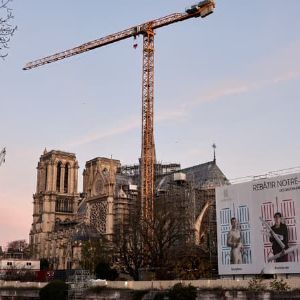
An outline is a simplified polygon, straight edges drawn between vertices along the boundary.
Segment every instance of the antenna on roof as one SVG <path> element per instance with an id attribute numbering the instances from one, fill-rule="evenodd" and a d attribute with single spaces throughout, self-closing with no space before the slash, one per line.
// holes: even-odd
<path id="1" fill-rule="evenodd" d="M 217 147 L 215 143 L 213 143 L 212 147 L 214 150 L 213 149 L 214 153 L 214 159 L 213 160 L 215 164 L 216 161 L 216 152 L 215 151 L 216 147 Z"/>

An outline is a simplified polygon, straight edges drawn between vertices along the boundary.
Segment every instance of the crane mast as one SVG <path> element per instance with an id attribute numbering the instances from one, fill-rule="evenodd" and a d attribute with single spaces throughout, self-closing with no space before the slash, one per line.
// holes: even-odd
<path id="1" fill-rule="evenodd" d="M 70 57 L 79 54 L 120 41 L 132 37 L 143 36 L 143 63 L 142 86 L 142 130 L 141 163 L 141 176 L 140 181 L 141 203 L 143 216 L 148 220 L 153 220 L 153 208 L 155 159 L 154 126 L 154 30 L 174 23 L 197 17 L 203 18 L 212 13 L 215 7 L 215 0 L 205 0 L 193 5 L 183 13 L 174 13 L 127 29 L 86 43 L 68 50 L 51 55 L 28 63 L 24 66 L 23 70 L 27 70 Z"/>
<path id="2" fill-rule="evenodd" d="M 142 138 L 141 161 L 140 171 L 141 171 L 140 183 L 141 187 L 142 210 L 145 218 L 148 220 L 153 220 L 153 204 L 154 184 L 155 160 L 156 162 L 155 154 L 154 131 L 154 54 L 154 33 L 149 23 L 149 27 L 143 37 L 143 69 L 142 92 Z"/>

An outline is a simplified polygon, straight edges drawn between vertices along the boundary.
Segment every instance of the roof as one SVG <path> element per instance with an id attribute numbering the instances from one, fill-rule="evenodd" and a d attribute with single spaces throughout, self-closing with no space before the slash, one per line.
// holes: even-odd
<path id="1" fill-rule="evenodd" d="M 72 236 L 72 240 L 75 241 L 84 241 L 95 238 L 99 237 L 100 234 L 99 233 L 94 226 L 84 223 L 80 223 L 82 224 L 78 224 L 75 228 L 75 230 Z"/>
<path id="2" fill-rule="evenodd" d="M 116 174 L 115 179 L 116 177 L 116 185 L 119 186 L 119 185 L 123 186 L 133 184 L 133 179 L 129 176 L 128 175 Z"/>
<path id="3" fill-rule="evenodd" d="M 193 187 L 199 189 L 210 188 L 223 185 L 228 183 L 228 179 L 226 177 L 217 165 L 215 160 L 209 162 L 193 166 L 188 168 L 182 169 L 178 172 L 186 173 L 186 178 L 188 182 L 192 183 Z M 170 181 L 172 180 L 172 175 L 167 175 L 157 182 L 157 190 L 159 191 L 166 190 Z"/>
<path id="4" fill-rule="evenodd" d="M 214 159 L 213 161 L 212 161 L 187 168 L 181 170 L 181 172 L 185 173 L 187 177 L 187 180 L 194 183 L 196 188 L 202 188 L 211 186 L 212 187 L 223 185 L 228 183 L 228 179 L 226 177 L 217 165 Z"/>

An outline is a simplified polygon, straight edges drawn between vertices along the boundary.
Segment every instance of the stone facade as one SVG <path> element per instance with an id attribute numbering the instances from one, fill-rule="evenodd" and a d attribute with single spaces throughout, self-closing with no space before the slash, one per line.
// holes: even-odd
<path id="1" fill-rule="evenodd" d="M 137 197 L 137 186 L 132 184 L 132 179 L 116 174 L 121 162 L 117 160 L 100 157 L 87 161 L 83 173 L 83 193 L 79 194 L 77 190 L 78 176 L 78 164 L 74 154 L 55 150 L 49 152 L 45 150 L 39 161 L 37 169 L 37 185 L 36 192 L 33 196 L 33 221 L 30 236 L 30 243 L 33 257 L 37 259 L 46 258 L 54 269 L 78 268 L 81 260 L 81 241 L 85 240 L 92 235 L 103 234 L 111 241 L 113 235 L 114 227 L 120 223 L 128 212 L 131 203 Z"/>
<path id="2" fill-rule="evenodd" d="M 60 151 L 52 151 L 48 152 L 45 150 L 39 161 L 37 168 L 37 181 L 36 192 L 33 196 L 33 221 L 30 236 L 30 244 L 32 248 L 32 255 L 36 258 L 50 257 L 53 250 L 48 242 L 50 236 L 54 230 L 57 223 L 64 222 L 69 222 L 75 220 L 79 199 L 79 195 L 77 191 L 78 173 L 78 164 L 74 154 Z"/>
<path id="3" fill-rule="evenodd" d="M 33 256 L 36 259 L 46 258 L 54 269 L 78 268 L 80 266 L 82 241 L 104 234 L 110 241 L 126 221 L 130 211 L 135 205 L 138 198 L 138 166 L 137 173 L 124 174 L 119 160 L 100 157 L 87 161 L 83 173 L 83 191 L 80 195 L 77 190 L 78 180 L 78 165 L 75 154 L 53 150 L 49 152 L 45 150 L 39 161 L 37 168 L 37 183 L 36 192 L 33 196 L 33 221 L 30 233 L 30 243 Z M 180 165 L 170 165 L 171 175 L 164 172 L 157 177 L 155 192 L 157 199 L 173 199 L 181 207 L 186 206 L 185 211 L 181 217 L 185 216 L 184 221 L 188 230 L 195 232 L 195 243 L 206 245 L 209 249 L 216 248 L 215 200 L 214 191 L 215 187 L 227 183 L 227 179 L 218 167 L 215 160 L 210 162 L 179 170 Z"/>

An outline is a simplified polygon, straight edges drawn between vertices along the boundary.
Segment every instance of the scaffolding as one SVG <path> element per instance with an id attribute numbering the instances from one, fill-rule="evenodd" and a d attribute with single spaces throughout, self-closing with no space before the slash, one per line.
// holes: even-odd
<path id="1" fill-rule="evenodd" d="M 167 214 L 171 214 L 171 217 L 176 219 L 180 224 L 180 232 L 178 232 L 178 239 L 177 243 L 180 244 L 190 242 L 193 235 L 194 216 L 194 207 L 193 203 L 194 199 L 192 186 L 188 182 L 184 181 L 170 181 L 166 190 L 162 191 L 164 192 L 157 193 L 154 199 L 154 213 L 166 212 Z"/>
<path id="2" fill-rule="evenodd" d="M 154 166 L 155 173 L 155 177 L 168 175 L 177 172 L 181 169 L 181 165 L 178 163 L 168 163 L 156 162 Z M 126 175 L 131 177 L 135 177 L 140 176 L 140 165 L 138 164 L 134 164 L 132 165 L 124 165 L 119 168 L 118 172 L 123 175 Z"/>
<path id="3" fill-rule="evenodd" d="M 69 286 L 68 293 L 68 299 L 71 300 L 78 300 L 85 299 L 85 295 L 86 295 L 88 290 L 91 288 L 92 284 L 92 280 L 95 279 L 93 275 L 92 276 L 88 270 L 75 270 L 74 274 L 70 276 L 69 275 L 68 282 Z"/>

